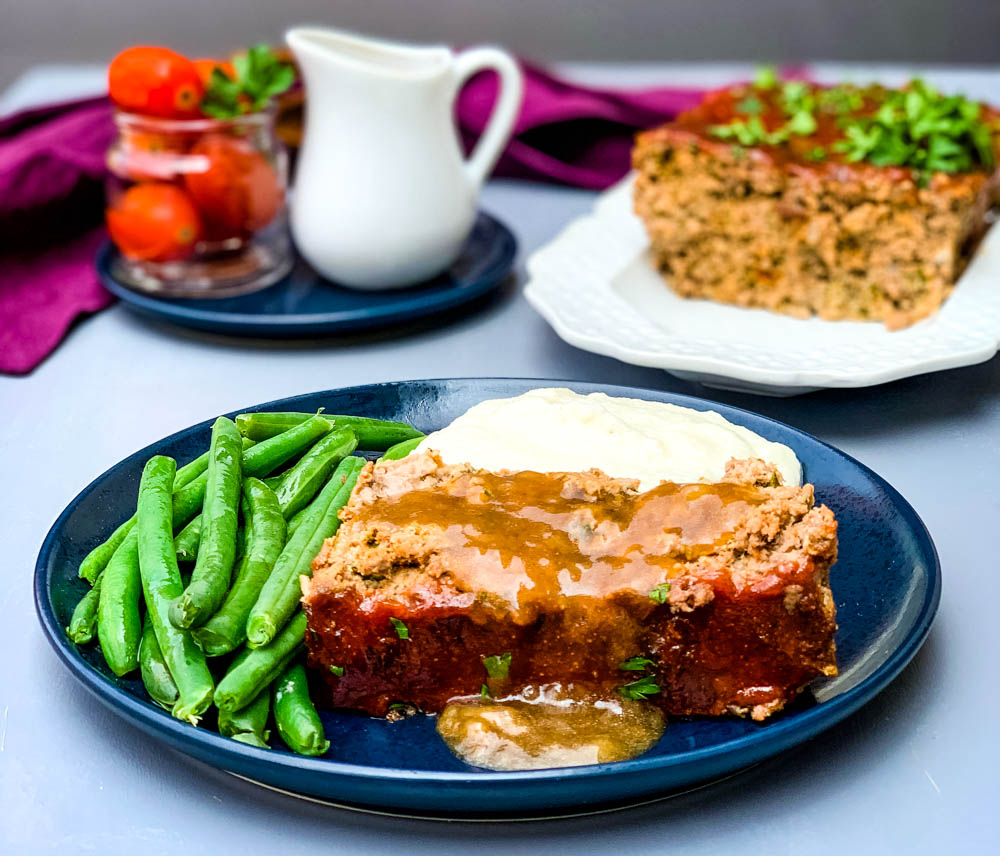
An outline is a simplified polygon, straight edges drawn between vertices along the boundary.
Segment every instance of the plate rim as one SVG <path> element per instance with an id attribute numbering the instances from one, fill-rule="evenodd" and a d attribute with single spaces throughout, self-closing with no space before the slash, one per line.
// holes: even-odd
<path id="1" fill-rule="evenodd" d="M 588 212 L 572 220 L 551 240 L 531 253 L 526 260 L 528 278 L 524 291 L 525 298 L 563 340 L 576 347 L 630 364 L 732 380 L 749 389 L 796 389 L 805 392 L 823 388 L 856 388 L 876 385 L 928 373 L 974 365 L 990 359 L 1000 350 L 1000 329 L 988 334 L 970 335 L 962 340 L 962 347 L 940 355 L 926 354 L 915 347 L 909 360 L 898 357 L 889 365 L 865 372 L 803 367 L 787 369 L 755 365 L 743 359 L 721 356 L 716 353 L 686 354 L 670 347 L 693 341 L 659 330 L 659 336 L 665 344 L 663 351 L 633 347 L 606 335 L 599 329 L 590 332 L 578 328 L 554 300 L 553 288 L 547 284 L 551 276 L 549 269 L 555 262 L 564 267 L 581 255 L 573 231 L 587 225 L 605 226 L 605 231 L 642 225 L 633 214 L 621 210 L 622 201 L 629 193 L 636 174 L 632 171 L 620 181 L 599 195 Z M 626 301 L 613 294 L 637 318 L 640 313 Z M 992 238 L 1000 246 L 1000 233 Z M 706 380 L 707 385 L 718 385 L 718 381 Z M 624 263 L 631 263 L 634 257 L 629 256 Z"/>
<path id="2" fill-rule="evenodd" d="M 764 730 L 670 756 L 641 757 L 627 761 L 576 767 L 523 771 L 485 771 L 453 772 L 397 767 L 372 767 L 324 758 L 309 758 L 271 749 L 261 749 L 234 741 L 206 729 L 194 728 L 171 717 L 169 713 L 113 684 L 77 654 L 56 618 L 48 591 L 48 560 L 67 518 L 110 475 L 133 460 L 150 455 L 166 443 L 209 428 L 215 417 L 198 422 L 157 440 L 123 458 L 94 478 L 65 507 L 45 535 L 36 561 L 33 583 L 35 609 L 46 638 L 65 667 L 94 695 L 129 719 L 139 720 L 148 732 L 167 731 L 176 746 L 191 743 L 247 761 L 275 765 L 297 771 L 373 781 L 498 785 L 580 778 L 620 776 L 663 769 L 685 769 L 738 752 L 749 752 L 756 759 L 766 758 L 811 738 L 848 717 L 891 683 L 912 659 L 926 639 L 940 603 L 942 580 L 940 561 L 934 541 L 916 510 L 892 485 L 860 461 L 807 432 L 754 411 L 690 395 L 649 388 L 547 378 L 484 377 L 455 377 L 383 382 L 331 388 L 268 401 L 230 411 L 230 415 L 252 409 L 287 409 L 300 399 L 323 395 L 396 388 L 414 384 L 430 385 L 508 383 L 579 387 L 621 395 L 649 393 L 682 406 L 721 410 L 770 424 L 821 446 L 875 482 L 888 495 L 920 545 L 926 563 L 927 587 L 905 639 L 878 669 L 847 690 L 792 717 L 769 724 Z"/>
<path id="3" fill-rule="evenodd" d="M 102 285 L 129 308 L 152 317 L 178 324 L 223 332 L 262 333 L 280 329 L 304 333 L 345 331 L 399 323 L 410 318 L 417 319 L 448 311 L 483 296 L 498 287 L 512 271 L 518 250 L 518 241 L 512 230 L 498 217 L 479 208 L 473 228 L 484 223 L 494 232 L 498 256 L 472 283 L 458 283 L 435 294 L 433 298 L 410 296 L 374 313 L 369 307 L 330 312 L 281 314 L 267 313 L 242 313 L 209 309 L 210 298 L 205 300 L 205 307 L 184 305 L 174 300 L 136 291 L 121 283 L 110 272 L 110 261 L 116 251 L 110 239 L 103 240 L 95 255 L 94 265 Z M 253 295 L 263 293 L 289 279 L 290 273 Z M 408 289 L 389 289 L 403 295 Z M 296 255 L 295 263 L 305 263 Z M 319 280 L 327 281 L 317 273 Z"/>

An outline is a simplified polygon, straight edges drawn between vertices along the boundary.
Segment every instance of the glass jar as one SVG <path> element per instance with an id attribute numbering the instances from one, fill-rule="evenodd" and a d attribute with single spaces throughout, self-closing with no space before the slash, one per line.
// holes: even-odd
<path id="1" fill-rule="evenodd" d="M 110 174 L 106 196 L 106 221 L 111 239 L 119 250 L 111 269 L 116 278 L 137 289 L 166 296 L 187 297 L 214 297 L 247 293 L 266 287 L 285 275 L 293 265 L 286 205 L 288 157 L 276 136 L 273 110 L 226 119 L 171 120 L 120 112 L 116 113 L 117 136 L 106 156 Z"/>

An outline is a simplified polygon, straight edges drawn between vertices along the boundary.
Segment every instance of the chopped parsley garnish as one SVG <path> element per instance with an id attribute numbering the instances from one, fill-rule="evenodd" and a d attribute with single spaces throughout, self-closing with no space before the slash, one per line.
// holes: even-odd
<path id="1" fill-rule="evenodd" d="M 492 699 L 493 695 L 491 691 L 485 683 L 481 685 L 480 697 L 484 699 Z"/>
<path id="2" fill-rule="evenodd" d="M 650 659 L 642 656 L 636 656 L 626 660 L 619 664 L 618 668 L 621 670 L 632 671 L 642 671 L 648 669 L 655 669 L 656 663 Z"/>
<path id="3" fill-rule="evenodd" d="M 483 659 L 483 664 L 489 677 L 502 680 L 508 678 L 511 661 L 511 652 L 507 652 L 501 655 L 491 655 Z"/>
<path id="4" fill-rule="evenodd" d="M 399 639 L 404 640 L 409 640 L 410 638 L 408 629 L 404 622 L 395 617 L 391 617 L 390 621 Z"/>
<path id="5" fill-rule="evenodd" d="M 976 167 L 992 168 L 995 164 L 990 129 L 981 119 L 981 106 L 960 96 L 943 96 L 920 80 L 913 80 L 905 91 L 885 91 L 881 105 L 873 115 L 842 117 L 840 122 L 845 138 L 834 144 L 834 149 L 842 153 L 847 162 L 867 161 L 877 166 L 910 166 L 922 179 L 934 172 L 961 172 Z"/>
<path id="6" fill-rule="evenodd" d="M 820 106 L 828 109 L 835 113 L 846 113 L 860 110 L 864 104 L 864 97 L 862 93 L 856 86 L 846 84 L 820 90 L 817 96 Z"/>
<path id="7" fill-rule="evenodd" d="M 662 604 L 666 602 L 668 598 L 668 594 L 670 590 L 671 586 L 669 582 L 665 582 L 656 586 L 649 595 L 650 599 L 658 603 Z"/>
<path id="8" fill-rule="evenodd" d="M 331 665 L 328 670 L 333 674 L 338 677 L 343 677 L 345 670 L 342 666 Z"/>
<path id="9" fill-rule="evenodd" d="M 724 125 L 714 125 L 707 128 L 711 134 L 722 139 L 734 139 L 744 146 L 752 146 L 773 141 L 771 135 L 766 129 L 759 116 L 755 115 L 746 120 L 736 120 Z"/>
<path id="10" fill-rule="evenodd" d="M 772 68 L 759 71 L 751 90 L 742 90 L 743 97 L 735 106 L 736 117 L 729 123 L 709 126 L 708 134 L 741 146 L 780 145 L 795 137 L 812 137 L 819 129 L 818 116 L 825 114 L 828 122 L 836 121 L 840 136 L 828 147 L 815 146 L 801 155 L 807 160 L 820 161 L 838 152 L 848 164 L 863 161 L 879 166 L 909 167 L 918 181 L 925 185 L 934 172 L 957 173 L 979 168 L 992 169 L 996 161 L 993 148 L 993 129 L 984 119 L 981 105 L 962 96 L 944 96 L 917 78 L 902 90 L 887 90 L 876 86 L 861 88 L 849 84 L 823 89 L 801 81 L 780 81 Z M 766 126 L 762 118 L 770 99 L 779 105 L 787 118 L 775 128 L 772 112 Z M 780 86 L 780 92 L 764 94 Z"/>
<path id="11" fill-rule="evenodd" d="M 649 675 L 619 687 L 619 692 L 624 698 L 636 700 L 644 700 L 653 695 L 659 694 L 661 690 L 654 676 Z"/>
<path id="12" fill-rule="evenodd" d="M 786 126 L 791 133 L 803 136 L 808 136 L 816 132 L 817 127 L 817 123 L 813 114 L 805 110 L 798 110 L 788 121 Z"/>
<path id="13" fill-rule="evenodd" d="M 772 89 L 777 85 L 778 77 L 775 67 L 770 65 L 766 66 L 759 66 L 755 71 L 753 81 L 755 87 L 761 89 Z"/>
<path id="14" fill-rule="evenodd" d="M 803 111 L 810 112 L 815 108 L 815 98 L 807 84 L 801 81 L 789 81 L 783 84 L 781 98 L 782 107 L 789 116 Z"/>

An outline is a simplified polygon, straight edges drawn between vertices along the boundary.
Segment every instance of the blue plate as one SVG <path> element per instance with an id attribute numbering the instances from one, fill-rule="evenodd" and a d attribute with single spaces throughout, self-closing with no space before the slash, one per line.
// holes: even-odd
<path id="1" fill-rule="evenodd" d="M 226 334 L 261 337 L 311 336 L 379 328 L 453 310 L 473 302 L 499 287 L 512 269 L 517 242 L 508 228 L 490 215 L 480 212 L 460 257 L 441 275 L 416 287 L 383 291 L 350 290 L 324 279 L 300 259 L 287 277 L 260 291 L 242 296 L 214 298 L 165 298 L 134 291 L 114 277 L 111 270 L 118 251 L 107 241 L 99 250 L 96 261 L 98 273 L 104 285 L 133 311 L 188 327 Z"/>
<path id="2" fill-rule="evenodd" d="M 671 720 L 659 744 L 636 760 L 583 767 L 523 772 L 488 772 L 466 766 L 448 751 L 435 733 L 433 717 L 416 716 L 394 724 L 345 711 L 322 713 L 332 748 L 324 758 L 303 758 L 280 749 L 260 750 L 181 723 L 149 701 L 139 680 L 116 679 L 107 669 L 95 645 L 78 648 L 64 634 L 74 606 L 87 588 L 75 575 L 81 558 L 133 512 L 143 462 L 154 453 L 173 455 L 183 464 L 209 445 L 210 420 L 166 438 L 124 459 L 84 489 L 59 517 L 45 539 L 36 566 L 35 595 L 38 614 L 49 641 L 71 672 L 109 708 L 171 747 L 218 768 L 273 787 L 352 807 L 448 818 L 502 818 L 564 815 L 646 800 L 737 772 L 813 737 L 853 713 L 894 679 L 915 654 L 927 633 L 940 600 L 940 569 L 932 541 L 914 510 L 889 484 L 858 462 L 799 430 L 737 408 L 670 393 L 586 383 L 564 384 L 582 393 L 597 391 L 713 410 L 769 439 L 788 444 L 803 462 L 806 479 L 815 485 L 817 500 L 831 507 L 839 520 L 840 557 L 831 574 L 839 627 L 836 638 L 840 677 L 815 683 L 793 706 L 763 725 L 734 718 L 700 718 Z M 406 421 L 425 431 L 436 430 L 482 399 L 511 396 L 553 382 L 518 379 L 453 379 L 380 384 L 315 393 L 245 408 L 353 413 Z"/>

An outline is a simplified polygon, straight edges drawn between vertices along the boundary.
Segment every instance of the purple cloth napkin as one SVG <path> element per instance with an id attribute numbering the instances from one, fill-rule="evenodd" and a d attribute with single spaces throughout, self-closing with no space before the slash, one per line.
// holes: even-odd
<path id="1" fill-rule="evenodd" d="M 101 224 L 103 213 L 104 154 L 114 135 L 109 102 L 103 97 L 31 109 L 0 119 L 0 373 L 19 374 L 30 372 L 54 349 L 77 317 L 105 308 L 114 298 L 102 288 L 94 270 L 93 255 L 104 234 Z M 556 182 L 592 189 L 606 188 L 628 172 L 630 143 L 636 130 L 663 122 L 698 102 L 702 90 L 665 88 L 636 92 L 624 92 L 576 86 L 526 63 L 524 102 L 514 135 L 495 171 L 497 175 Z M 485 73 L 471 80 L 460 95 L 457 113 L 462 136 L 469 147 L 486 124 L 496 92 L 496 77 Z"/>
<path id="2" fill-rule="evenodd" d="M 101 286 L 94 270 L 94 255 L 102 237 L 104 154 L 112 139 L 111 107 L 105 98 L 35 108 L 0 119 L 0 372 L 15 374 L 29 373 L 54 349 L 76 317 L 108 307 L 114 298 Z"/>

